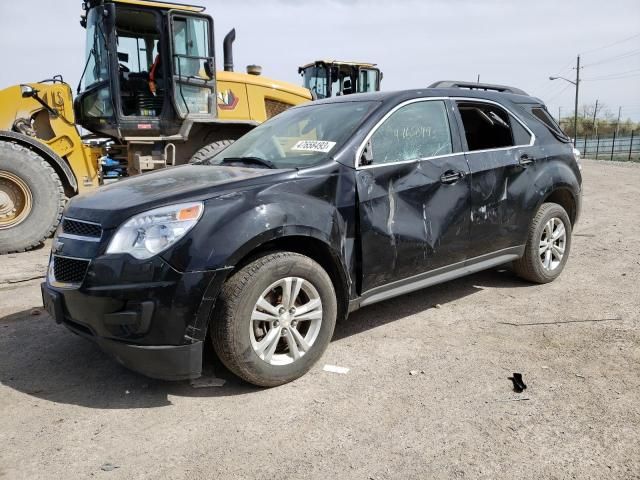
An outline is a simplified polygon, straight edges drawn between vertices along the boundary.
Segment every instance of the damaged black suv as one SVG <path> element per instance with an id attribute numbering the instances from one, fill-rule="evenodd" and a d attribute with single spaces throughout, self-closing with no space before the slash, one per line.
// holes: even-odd
<path id="1" fill-rule="evenodd" d="M 320 358 L 332 337 L 335 322 L 357 308 L 510 261 L 519 276 L 537 283 L 551 282 L 561 273 L 570 253 L 572 228 L 578 218 L 581 202 L 581 172 L 572 145 L 539 100 L 513 88 L 491 85 L 441 82 L 420 90 L 354 95 L 310 103 L 282 112 L 204 162 L 171 168 L 121 181 L 70 201 L 54 241 L 47 280 L 42 286 L 44 303 L 51 316 L 74 332 L 95 341 L 121 363 L 148 376 L 165 379 L 195 378 L 201 374 L 203 343 L 210 340 L 219 359 L 238 376 L 256 385 L 273 386 L 299 378 Z"/>

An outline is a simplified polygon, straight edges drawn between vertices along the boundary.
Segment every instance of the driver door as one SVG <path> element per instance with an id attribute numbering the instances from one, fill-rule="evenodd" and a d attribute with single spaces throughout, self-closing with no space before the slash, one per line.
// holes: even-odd
<path id="1" fill-rule="evenodd" d="M 205 119 L 217 117 L 216 96 L 215 65 L 213 55 L 213 24 L 211 18 L 207 16 L 191 14 L 175 11 L 171 11 L 170 16 L 171 52 L 172 59 L 171 68 L 173 83 L 173 99 L 176 110 L 181 118 L 194 117 Z"/>

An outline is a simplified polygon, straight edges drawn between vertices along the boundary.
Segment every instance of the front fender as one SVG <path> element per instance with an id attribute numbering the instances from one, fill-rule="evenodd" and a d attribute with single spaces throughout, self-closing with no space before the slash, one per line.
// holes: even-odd
<path id="1" fill-rule="evenodd" d="M 328 246 L 339 257 L 344 258 L 347 254 L 347 224 L 335 206 L 325 199 L 291 191 L 287 192 L 275 187 L 272 191 L 244 191 L 225 194 L 209 200 L 205 204 L 205 213 L 199 223 L 189 234 L 187 239 L 163 255 L 168 262 L 180 271 L 197 271 L 217 269 L 235 266 L 241 259 L 260 246 L 277 238 L 295 236 L 313 238 Z"/>

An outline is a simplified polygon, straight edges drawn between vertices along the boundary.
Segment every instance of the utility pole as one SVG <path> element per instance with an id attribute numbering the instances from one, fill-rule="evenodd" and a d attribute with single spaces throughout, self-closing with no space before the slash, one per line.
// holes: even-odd
<path id="1" fill-rule="evenodd" d="M 597 98 L 595 105 L 593 117 L 593 127 L 595 132 L 595 136 L 597 136 L 597 119 L 598 101 L 599 101 Z"/>
<path id="2" fill-rule="evenodd" d="M 478 74 L 477 77 L 477 84 L 481 83 L 480 82 L 480 74 Z"/>
<path id="3" fill-rule="evenodd" d="M 621 105 L 619 108 L 617 120 L 616 126 L 616 130 L 615 132 L 617 137 L 619 133 L 619 126 L 621 115 Z"/>
<path id="4" fill-rule="evenodd" d="M 575 86 L 575 94 L 574 117 L 574 148 L 577 142 L 578 120 L 578 103 L 579 95 L 580 73 L 580 57 L 578 54 L 577 58 L 576 71 L 576 76 L 575 81 L 559 76 L 550 76 L 548 80 L 552 80 L 561 79 L 567 81 Z"/>
<path id="5" fill-rule="evenodd" d="M 559 106 L 558 109 L 558 123 L 560 126 L 561 118 L 561 106 Z"/>
<path id="6" fill-rule="evenodd" d="M 577 143 L 577 136 L 578 128 L 577 124 L 578 118 L 578 109 L 579 89 L 580 75 L 579 77 L 580 71 L 580 55 L 578 55 L 577 58 L 576 72 L 575 89 L 575 101 L 574 124 L 574 148 Z"/>

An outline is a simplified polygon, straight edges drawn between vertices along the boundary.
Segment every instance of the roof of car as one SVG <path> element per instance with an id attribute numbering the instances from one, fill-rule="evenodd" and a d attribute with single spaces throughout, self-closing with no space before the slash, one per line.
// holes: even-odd
<path id="1" fill-rule="evenodd" d="M 313 103 L 334 103 L 364 101 L 373 101 L 397 103 L 415 98 L 432 97 L 450 97 L 467 98 L 471 99 L 475 98 L 495 101 L 499 103 L 506 100 L 516 103 L 543 103 L 538 99 L 528 95 L 517 94 L 511 93 L 460 88 L 424 88 L 418 89 L 364 93 L 333 97 L 328 99 L 317 100 Z"/>

